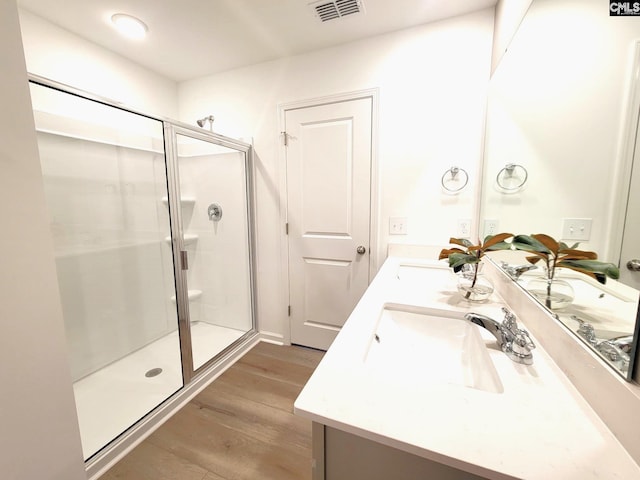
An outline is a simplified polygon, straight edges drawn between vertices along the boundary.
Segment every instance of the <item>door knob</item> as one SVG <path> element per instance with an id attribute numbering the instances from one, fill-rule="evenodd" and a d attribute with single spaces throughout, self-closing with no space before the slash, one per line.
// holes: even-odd
<path id="1" fill-rule="evenodd" d="M 633 259 L 629 261 L 628 261 L 626 265 L 628 270 L 633 271 L 640 271 L 640 260 L 638 259 Z"/>
<path id="2" fill-rule="evenodd" d="M 361 255 L 366 253 L 366 248 L 364 246 L 360 245 L 361 246 L 358 246 L 356 250 L 358 254 L 360 254 Z M 639 264 L 640 266 L 640 261 Z"/>

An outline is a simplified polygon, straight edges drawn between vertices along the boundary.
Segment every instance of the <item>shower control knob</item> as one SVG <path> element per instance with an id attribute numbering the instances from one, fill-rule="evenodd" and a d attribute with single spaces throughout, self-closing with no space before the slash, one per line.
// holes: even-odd
<path id="1" fill-rule="evenodd" d="M 358 254 L 360 254 L 361 255 L 366 253 L 366 248 L 364 246 L 360 245 L 361 246 L 358 246 L 356 250 Z"/>
<path id="2" fill-rule="evenodd" d="M 628 270 L 633 271 L 640 271 L 640 260 L 638 259 L 633 259 L 629 261 L 628 261 L 626 265 Z"/>

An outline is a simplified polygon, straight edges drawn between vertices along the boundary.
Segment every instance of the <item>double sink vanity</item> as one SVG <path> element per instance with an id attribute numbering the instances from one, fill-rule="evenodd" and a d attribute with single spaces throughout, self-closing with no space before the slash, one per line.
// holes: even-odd
<path id="1" fill-rule="evenodd" d="M 495 279 L 496 290 L 485 303 L 468 302 L 457 290 L 456 276 L 445 263 L 432 260 L 435 256 L 397 256 L 391 253 L 294 404 L 296 414 L 313 420 L 313 480 L 358 480 L 435 478 L 440 479 L 559 479 L 563 480 L 618 479 L 640 479 L 640 469 L 634 458 L 574 384 L 546 348 L 545 338 L 527 334 L 527 307 L 506 287 L 508 276 L 492 263 L 484 266 Z M 511 327 L 531 342 L 523 349 L 529 360 L 519 361 L 499 346 L 498 335 L 473 320 L 491 318 L 499 324 L 512 311 L 518 319 Z"/>

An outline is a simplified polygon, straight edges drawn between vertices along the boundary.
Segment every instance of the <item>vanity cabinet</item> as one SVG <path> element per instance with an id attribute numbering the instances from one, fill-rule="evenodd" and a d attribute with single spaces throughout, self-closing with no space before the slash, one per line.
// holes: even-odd
<path id="1" fill-rule="evenodd" d="M 485 478 L 376 442 L 314 421 L 313 426 L 313 480 L 419 480 L 484 480 Z"/>

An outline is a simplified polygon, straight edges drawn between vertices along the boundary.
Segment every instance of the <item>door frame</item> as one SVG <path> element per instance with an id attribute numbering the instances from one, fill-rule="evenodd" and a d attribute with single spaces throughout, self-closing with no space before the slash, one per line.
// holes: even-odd
<path id="1" fill-rule="evenodd" d="M 288 217 L 287 195 L 288 191 L 287 174 L 287 161 L 285 125 L 285 117 L 287 111 L 367 98 L 371 99 L 372 107 L 370 183 L 370 192 L 369 213 L 370 217 L 369 236 L 369 284 L 377 271 L 385 252 L 379 252 L 380 236 L 378 216 L 379 208 L 379 198 L 378 137 L 379 105 L 379 88 L 373 88 L 283 103 L 278 104 L 278 149 L 279 193 L 279 213 L 280 263 L 281 279 L 280 288 L 281 292 L 280 307 L 281 316 L 284 320 L 282 325 L 290 328 L 283 328 L 283 336 L 270 333 L 262 332 L 263 336 L 278 343 L 291 344 L 290 326 L 291 318 L 288 311 L 289 301 L 289 239 L 286 229 Z"/>

